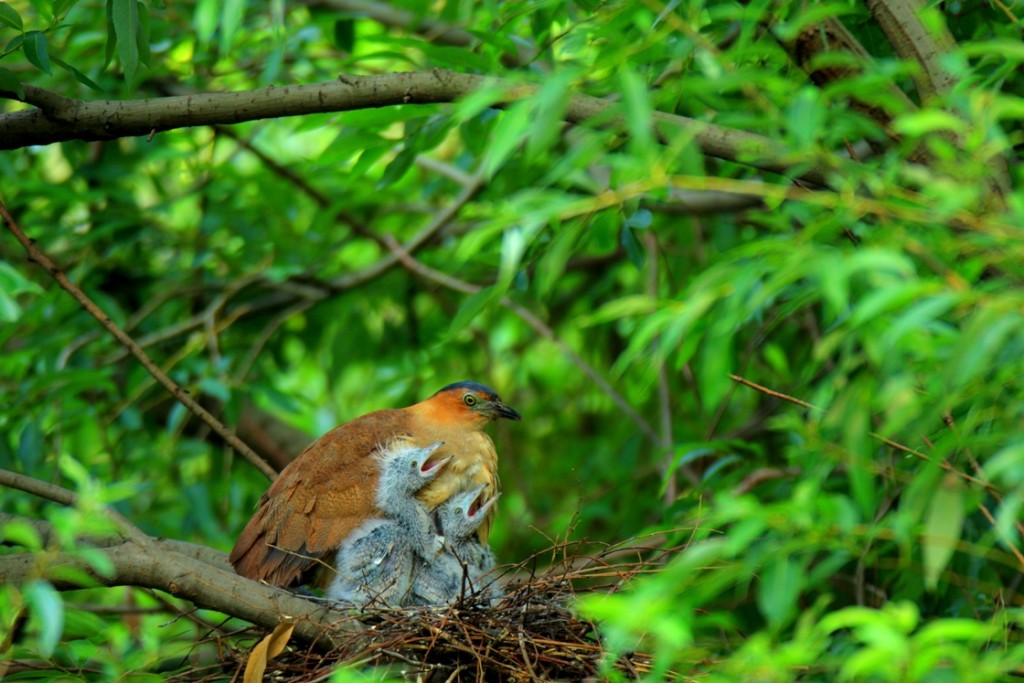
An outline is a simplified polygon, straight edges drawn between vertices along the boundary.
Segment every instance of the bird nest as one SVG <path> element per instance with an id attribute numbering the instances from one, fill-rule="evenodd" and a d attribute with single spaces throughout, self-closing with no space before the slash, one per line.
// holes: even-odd
<path id="1" fill-rule="evenodd" d="M 595 554 L 580 554 L 581 544 L 565 542 L 506 571 L 516 577 L 504 585 L 505 595 L 491 606 L 468 598 L 446 607 L 424 608 L 365 608 L 349 617 L 363 628 L 337 639 L 329 650 L 316 646 L 289 645 L 282 653 L 266 662 L 265 681 L 322 681 L 341 664 L 375 670 L 377 676 L 428 682 L 469 681 L 531 681 L 605 679 L 612 669 L 625 679 L 641 679 L 652 670 L 652 656 L 637 651 L 612 657 L 603 646 L 597 624 L 573 612 L 572 605 L 578 594 L 615 592 L 626 586 L 639 574 L 658 571 L 666 555 L 677 549 L 655 550 L 650 547 L 608 547 Z M 256 642 L 266 634 L 262 629 L 249 629 L 224 650 L 215 676 L 208 668 L 206 677 L 194 670 L 192 681 L 223 679 L 226 670 L 235 672 L 240 681 Z M 552 564 L 542 573 L 529 573 L 528 567 L 543 560 Z"/>

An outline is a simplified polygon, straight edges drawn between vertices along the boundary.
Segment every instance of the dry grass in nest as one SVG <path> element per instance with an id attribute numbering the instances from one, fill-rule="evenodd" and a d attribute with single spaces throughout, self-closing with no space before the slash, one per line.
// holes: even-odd
<path id="1" fill-rule="evenodd" d="M 581 543 L 561 543 L 514 567 L 499 568 L 516 577 L 505 586 L 506 595 L 491 607 L 471 598 L 443 608 L 366 608 L 350 617 L 365 627 L 361 632 L 343 636 L 330 651 L 293 644 L 267 664 L 264 681 L 323 681 L 341 664 L 374 669 L 374 678 L 394 678 L 438 683 L 449 681 L 574 681 L 603 679 L 604 667 L 612 667 L 627 679 L 639 679 L 652 670 L 651 656 L 637 652 L 625 654 L 612 661 L 601 643 L 596 625 L 574 613 L 570 607 L 577 594 L 617 592 L 640 574 L 658 571 L 666 554 L 676 551 L 641 547 L 608 546 L 589 556 Z M 251 629 L 224 652 L 218 671 L 192 672 L 191 681 L 222 680 L 226 672 L 240 681 L 254 642 L 266 635 L 263 630 Z M 542 573 L 531 576 L 526 568 L 546 560 L 552 564 Z"/>

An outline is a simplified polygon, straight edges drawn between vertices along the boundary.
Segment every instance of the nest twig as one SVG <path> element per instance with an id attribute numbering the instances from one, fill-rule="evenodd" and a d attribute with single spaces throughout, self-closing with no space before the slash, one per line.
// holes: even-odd
<path id="1" fill-rule="evenodd" d="M 291 646 L 267 664 L 265 681 L 323 681 L 341 664 L 375 668 L 383 675 L 430 683 L 465 681 L 534 681 L 599 679 L 610 667 L 627 679 L 639 679 L 652 670 L 652 657 L 641 652 L 621 653 L 615 659 L 604 649 L 595 624 L 574 613 L 570 607 L 577 594 L 613 592 L 629 584 L 637 575 L 659 570 L 666 556 L 679 548 L 659 549 L 649 545 L 596 547 L 578 542 L 561 542 L 518 565 L 498 568 L 514 577 L 505 584 L 505 596 L 491 606 L 472 595 L 444 608 L 390 608 L 369 606 L 350 616 L 366 628 L 344 639 L 327 651 Z M 201 681 L 223 679 L 226 670 L 236 672 L 239 681 L 253 644 L 265 634 L 254 627 L 222 649 L 220 663 L 203 671 L 194 670 L 180 680 Z M 540 574 L 525 569 L 544 558 L 551 564 Z"/>

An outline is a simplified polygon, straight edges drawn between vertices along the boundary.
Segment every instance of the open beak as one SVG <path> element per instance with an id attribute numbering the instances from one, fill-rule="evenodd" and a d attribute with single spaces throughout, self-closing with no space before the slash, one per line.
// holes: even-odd
<path id="1" fill-rule="evenodd" d="M 479 495 L 471 506 L 468 513 L 470 518 L 474 518 L 480 515 L 486 515 L 489 510 L 497 501 L 502 494 L 498 493 L 490 498 L 485 503 L 481 504 Z"/>
<path id="2" fill-rule="evenodd" d="M 421 467 L 421 474 L 427 475 L 441 468 L 451 460 L 451 456 L 432 460 L 430 456 L 445 443 L 443 441 L 439 441 L 423 448 L 428 452 L 428 457 Z"/>
<path id="3" fill-rule="evenodd" d="M 433 473 L 437 470 L 439 470 L 445 466 L 452 458 L 452 456 L 445 457 L 434 460 L 427 460 L 421 468 L 421 474 L 425 476 Z"/>

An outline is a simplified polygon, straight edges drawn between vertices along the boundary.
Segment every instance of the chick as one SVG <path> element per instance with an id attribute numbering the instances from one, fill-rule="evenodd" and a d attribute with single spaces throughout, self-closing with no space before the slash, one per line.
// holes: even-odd
<path id="1" fill-rule="evenodd" d="M 495 566 L 495 559 L 489 547 L 478 540 L 475 533 L 500 495 L 493 496 L 481 505 L 478 500 L 484 487 L 479 486 L 473 489 L 456 494 L 435 510 L 435 519 L 445 540 L 446 550 L 431 562 L 417 563 L 414 568 L 409 604 L 426 605 L 450 604 L 464 597 L 474 594 L 480 594 L 492 600 L 500 597 L 501 591 L 493 581 L 487 582 L 482 577 Z"/>
<path id="2" fill-rule="evenodd" d="M 395 447 L 383 449 L 378 456 L 380 477 L 376 495 L 376 505 L 384 517 L 367 520 L 348 537 L 336 554 L 336 572 L 324 595 L 330 600 L 364 605 L 373 602 L 389 606 L 398 606 L 409 602 L 414 562 L 434 563 L 444 547 L 444 541 L 435 531 L 434 523 L 426 507 L 415 498 L 415 493 L 431 482 L 443 468 L 450 458 L 429 462 L 430 455 L 442 444 L 438 442 L 424 448 Z"/>

